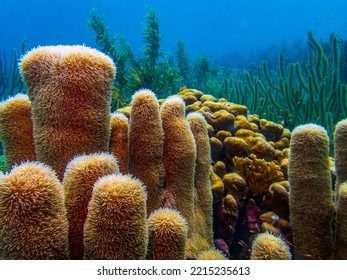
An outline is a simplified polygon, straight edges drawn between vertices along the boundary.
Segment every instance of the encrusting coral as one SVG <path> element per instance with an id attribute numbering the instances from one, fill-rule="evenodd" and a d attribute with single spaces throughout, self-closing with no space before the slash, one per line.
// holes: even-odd
<path id="1" fill-rule="evenodd" d="M 119 175 L 109 175 L 102 177 L 95 183 L 92 197 L 88 207 L 88 213 L 84 228 L 84 242 L 85 248 L 84 259 L 104 259 L 115 260 L 144 259 L 146 255 L 148 235 L 146 204 L 146 194 L 145 187 L 141 181 L 128 175 Z"/>
<path id="2" fill-rule="evenodd" d="M 22 94 L 18 94 L 8 99 L 0 104 L 0 138 L 3 144 L 7 167 L 10 167 L 16 164 L 27 161 L 34 161 L 36 158 L 33 135 L 33 127 L 31 117 L 31 103 L 26 95 Z"/>
<path id="3" fill-rule="evenodd" d="M 25 162 L 18 166 L 13 167 L 10 173 L 3 176 L 0 181 L 0 259 L 17 259 L 35 260 L 54 259 L 56 260 L 69 258 L 68 232 L 68 223 L 64 201 L 64 197 L 63 188 L 55 173 L 50 167 L 38 162 Z"/>
<path id="4" fill-rule="evenodd" d="M 107 175 L 115 174 L 119 173 L 119 170 L 116 158 L 110 154 L 104 153 L 100 153 L 96 154 L 84 155 L 77 156 L 71 160 L 68 164 L 64 174 L 63 184 L 65 197 L 65 204 L 67 211 L 67 216 L 69 223 L 69 234 L 70 256 L 71 259 L 82 259 L 84 254 L 83 238 L 84 224 L 86 220 L 88 211 L 88 205 L 92 196 L 94 183 L 101 177 Z"/>
<path id="5" fill-rule="evenodd" d="M 31 50 L 21 59 L 20 66 L 21 74 L 28 90 L 28 94 L 32 109 L 33 133 L 37 160 L 50 166 L 57 172 L 59 179 L 62 179 L 65 168 L 68 162 L 77 154 L 85 154 L 108 151 L 110 134 L 110 87 L 115 75 L 115 66 L 110 58 L 97 50 L 82 46 L 65 46 L 61 45 L 41 47 Z"/>

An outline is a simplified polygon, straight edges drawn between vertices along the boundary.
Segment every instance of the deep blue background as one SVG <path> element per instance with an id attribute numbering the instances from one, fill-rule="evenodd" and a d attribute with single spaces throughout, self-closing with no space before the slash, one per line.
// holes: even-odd
<path id="1" fill-rule="evenodd" d="M 284 41 L 289 43 L 295 40 L 307 41 L 307 30 L 313 30 L 316 38 L 327 41 L 331 32 L 339 34 L 342 38 L 347 39 L 347 0 L 339 0 L 234 0 L 153 0 L 149 1 L 85 0 L 60 0 L 55 1 L 47 0 L 0 0 L 0 48 L 8 49 L 19 46 L 23 38 L 27 38 L 28 49 L 39 45 L 62 44 L 84 44 L 95 47 L 93 31 L 86 24 L 91 9 L 95 7 L 100 15 L 104 16 L 105 22 L 112 32 L 125 37 L 135 51 L 141 50 L 142 42 L 142 35 L 144 19 L 147 11 L 146 7 L 155 8 L 160 18 L 160 29 L 163 40 L 163 50 L 168 51 L 175 50 L 177 40 L 182 39 L 191 55 L 195 56 L 202 53 L 217 57 L 230 52 L 239 51 L 246 55 L 250 49 L 264 48 L 272 44 L 279 45 Z"/>

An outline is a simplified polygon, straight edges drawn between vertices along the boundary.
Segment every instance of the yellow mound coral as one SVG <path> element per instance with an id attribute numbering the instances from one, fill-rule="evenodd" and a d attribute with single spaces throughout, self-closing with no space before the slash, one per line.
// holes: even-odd
<path id="1" fill-rule="evenodd" d="M 222 161 L 217 161 L 213 166 L 213 170 L 220 178 L 224 178 L 223 177 L 226 173 L 226 166 L 224 162 Z"/>
<path id="2" fill-rule="evenodd" d="M 211 166 L 210 171 L 211 189 L 213 194 L 215 198 L 221 198 L 224 194 L 224 184 L 222 179 L 213 171 L 213 166 L 212 168 Z"/>
<path id="3" fill-rule="evenodd" d="M 242 138 L 232 137 L 226 137 L 223 142 L 226 156 L 229 160 L 230 161 L 232 161 L 235 156 L 242 157 L 247 157 L 249 154 L 249 147 L 246 142 Z"/>
<path id="4" fill-rule="evenodd" d="M 212 161 L 216 162 L 220 160 L 221 160 L 223 153 L 223 144 L 219 139 L 215 137 L 211 137 L 210 139 L 211 151 L 211 155 Z"/>
<path id="5" fill-rule="evenodd" d="M 238 200 L 239 200 L 243 199 L 246 195 L 248 191 L 248 187 L 243 177 L 236 173 L 227 173 L 223 178 L 223 182 L 227 193 L 231 194 L 232 195 Z"/>
<path id="6" fill-rule="evenodd" d="M 283 174 L 279 166 L 275 161 L 268 162 L 262 159 L 258 159 L 254 154 L 251 154 L 250 157 L 234 157 L 233 159 L 234 171 L 245 179 L 249 188 L 254 195 L 265 194 L 268 192 L 269 188 L 272 183 L 277 182 L 283 180 Z"/>
<path id="7" fill-rule="evenodd" d="M 263 121 L 265 122 L 261 122 L 261 131 L 268 141 L 275 141 L 273 142 L 280 140 L 282 134 L 284 129 L 283 128 L 280 124 L 277 124 L 273 122 L 269 121 Z"/>
<path id="8" fill-rule="evenodd" d="M 214 129 L 221 130 L 232 131 L 234 127 L 234 123 L 235 117 L 227 111 L 225 110 L 220 110 L 213 113 L 212 113 L 208 107 L 204 106 L 198 111 L 203 114 L 209 124 L 213 126 Z"/>
<path id="9" fill-rule="evenodd" d="M 243 116 L 247 117 L 248 109 L 247 107 L 243 105 L 235 104 L 226 103 L 227 111 L 234 115 L 235 116 L 243 115 Z"/>

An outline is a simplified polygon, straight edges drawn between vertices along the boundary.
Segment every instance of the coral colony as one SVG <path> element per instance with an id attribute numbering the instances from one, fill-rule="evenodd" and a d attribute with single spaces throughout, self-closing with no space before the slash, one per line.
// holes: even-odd
<path id="1" fill-rule="evenodd" d="M 222 82 L 224 93 L 220 95 L 204 85 L 211 84 L 202 78 L 207 70 L 205 61 L 200 60 L 194 87 L 182 87 L 178 93 L 178 74 L 188 83 L 190 69 L 180 42 L 180 72 L 170 68 L 166 62 L 157 64 L 161 53 L 159 47 L 158 19 L 152 10 L 146 18 L 144 55 L 141 59 L 129 61 L 131 50 L 124 41 L 116 48 L 103 22 L 93 11 L 89 25 L 97 32 L 97 40 L 102 52 L 85 46 L 45 46 L 32 49 L 21 57 L 19 75 L 11 71 L 18 94 L 12 96 L 7 88 L 1 88 L 4 100 L 0 105 L 0 133 L 5 159 L 0 176 L 0 259 L 153 259 L 188 259 L 211 260 L 242 259 L 262 260 L 319 259 L 347 259 L 347 155 L 346 84 L 342 81 L 344 71 L 336 35 L 331 37 L 329 57 L 310 32 L 310 60 L 302 65 L 293 62 L 286 67 L 281 55 L 279 72 L 274 76 L 265 62 L 259 67 L 256 75 L 250 71 Z M 19 93 L 24 85 L 17 82 L 23 79 L 28 94 Z M 129 74 L 128 63 L 134 72 Z M 1 79 L 7 78 L 2 70 Z"/>

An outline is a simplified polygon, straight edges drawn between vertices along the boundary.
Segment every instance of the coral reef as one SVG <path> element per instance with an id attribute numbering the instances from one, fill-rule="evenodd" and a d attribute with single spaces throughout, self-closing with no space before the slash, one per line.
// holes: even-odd
<path id="1" fill-rule="evenodd" d="M 160 73 L 170 73 L 172 65 L 157 62 L 161 52 L 158 20 L 154 11 L 150 10 L 146 19 L 145 34 L 146 45 L 143 57 L 126 58 L 126 42 L 113 49 L 116 40 L 110 40 L 107 29 L 96 15 L 90 24 L 98 33 L 98 39 L 116 62 L 120 75 L 111 88 L 115 70 L 111 59 L 94 50 L 79 46 L 44 47 L 32 50 L 21 61 L 21 71 L 28 88 L 29 99 L 23 96 L 26 125 L 16 128 L 14 120 L 19 118 L 17 114 L 5 116 L 0 109 L 0 129 L 9 165 L 29 159 L 15 159 L 24 150 L 17 144 L 30 147 L 35 158 L 51 166 L 63 181 L 64 189 L 57 179 L 59 191 L 47 194 L 47 202 L 60 200 L 54 205 L 60 209 L 53 214 L 45 208 L 45 215 L 55 214 L 61 218 L 61 227 L 53 234 L 50 229 L 58 227 L 54 220 L 43 225 L 50 239 L 59 234 L 62 238 L 57 255 L 33 254 L 40 242 L 33 242 L 21 256 L 11 250 L 26 239 L 19 235 L 11 239 L 7 233 L 24 231 L 19 224 L 5 222 L 13 218 L 11 213 L 2 214 L 0 235 L 6 250 L 0 249 L 0 258 L 142 259 L 289 259 L 292 253 L 296 259 L 317 259 L 344 258 L 344 186 L 344 122 L 338 123 L 335 133 L 335 161 L 328 156 L 328 138 L 324 131 L 312 129 L 300 136 L 301 126 L 292 133 L 285 127 L 287 122 L 295 123 L 301 116 L 292 120 L 288 110 L 282 110 L 283 124 L 261 118 L 261 114 L 255 109 L 271 101 L 280 109 L 288 102 L 293 105 L 302 94 L 308 94 L 304 106 L 308 110 L 307 115 L 314 116 L 318 105 L 310 99 L 313 95 L 322 99 L 324 83 L 333 77 L 334 91 L 343 100 L 341 94 L 346 89 L 336 81 L 337 64 L 332 77 L 323 67 L 327 62 L 318 61 L 314 52 L 304 75 L 297 66 L 290 66 L 287 74 L 281 57 L 280 82 L 272 78 L 266 62 L 259 73 L 267 82 L 249 72 L 244 73 L 250 90 L 241 98 L 250 100 L 251 106 L 236 104 L 209 91 L 205 94 L 201 91 L 184 87 L 177 95 L 158 100 L 154 92 L 163 98 L 161 89 L 175 84 L 176 73 L 172 72 L 167 85 L 156 76 Z M 111 95 L 122 96 L 125 91 L 132 92 L 139 85 L 152 88 L 138 90 L 133 96 L 131 104 L 110 115 Z M 209 80 L 210 63 L 205 56 L 198 59 L 196 83 L 209 90 L 217 83 L 203 84 Z M 25 182 L 16 179 L 11 183 L 37 188 L 34 174 L 29 172 Z M 335 196 L 338 201 L 335 233 L 332 229 Z M 9 180 L 16 167 L 10 173 L 0 174 L 0 183 Z M 0 200 L 3 209 L 10 208 L 6 194 Z M 293 92 L 293 86 L 298 83 L 309 90 Z M 327 93 L 329 108 L 337 102 Z M 330 111 L 326 117 L 330 124 L 336 115 Z M 280 96 L 271 96 L 273 92 L 285 92 L 285 100 Z M 319 46 L 311 36 L 312 49 L 318 50 Z M 132 63 L 131 79 L 125 79 Z M 0 188 L 0 193 L 9 188 L 7 183 Z M 242 85 L 237 83 L 238 91 L 242 91 Z M 248 96 L 258 92 L 258 98 Z M 336 177 L 336 191 L 332 193 Z M 35 206 L 34 200 L 26 204 Z M 335 60 L 339 53 L 334 49 Z M 188 80 L 187 72 L 181 73 Z M 293 80 L 287 80 L 289 72 Z M 317 69 L 311 68 L 317 62 Z M 304 80 L 309 76 L 310 83 Z M 333 252 L 333 239 L 336 243 Z"/>
<path id="2" fill-rule="evenodd" d="M 252 153 L 249 158 L 247 157 L 233 157 L 234 171 L 241 176 L 243 176 L 249 188 L 253 193 L 254 195 L 265 194 L 269 191 L 270 183 L 277 182 L 283 180 L 283 175 L 281 171 L 279 166 L 274 162 L 268 162 L 263 159 L 259 159 Z"/>
<path id="3" fill-rule="evenodd" d="M 248 114 L 247 107 L 231 103 L 222 98 L 218 100 L 210 95 L 204 95 L 201 91 L 185 88 L 178 93 L 187 104 L 193 103 L 185 108 L 187 116 L 194 111 L 200 112 L 206 119 L 208 123 L 208 134 L 210 139 L 211 153 L 211 160 L 210 177 L 213 196 L 213 216 L 214 244 L 231 259 L 248 259 L 250 255 L 250 241 L 253 235 L 265 229 L 267 225 L 259 219 L 261 214 L 275 208 L 287 217 L 281 217 L 276 212 L 276 217 L 280 217 L 281 221 L 271 225 L 275 231 L 285 234 L 285 239 L 291 240 L 291 230 L 285 210 L 289 208 L 288 200 L 284 200 L 270 189 L 272 183 L 280 183 L 287 178 L 283 171 L 287 171 L 284 164 L 288 157 L 286 150 L 289 146 L 290 132 L 281 126 L 263 119 L 260 120 L 258 116 Z M 221 125 L 215 120 L 221 110 L 223 114 L 230 114 L 233 121 Z M 267 140 L 263 132 L 267 131 L 268 139 L 282 143 L 276 146 L 275 142 Z M 266 197 L 268 204 L 264 204 Z"/>

